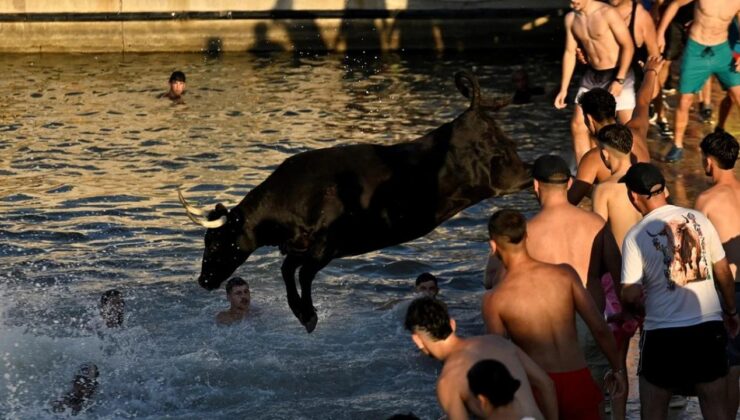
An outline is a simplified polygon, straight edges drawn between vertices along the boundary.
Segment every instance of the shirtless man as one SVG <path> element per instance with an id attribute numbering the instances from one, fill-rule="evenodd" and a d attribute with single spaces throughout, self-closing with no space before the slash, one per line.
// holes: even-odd
<path id="1" fill-rule="evenodd" d="M 658 56 L 660 53 L 657 42 L 657 32 L 652 17 L 639 0 L 610 0 L 609 3 L 615 7 L 627 25 L 633 40 L 635 50 L 632 62 L 632 68 L 642 74 L 641 66 L 647 62 L 648 57 L 654 56 Z"/>
<path id="2" fill-rule="evenodd" d="M 659 57 L 655 56 L 648 59 L 643 70 L 643 83 L 638 93 L 636 106 L 632 117 L 625 125 L 631 130 L 633 137 L 633 146 L 631 150 L 634 162 L 650 162 L 650 157 L 647 142 L 647 135 L 649 127 L 649 106 L 654 93 L 657 88 L 655 84 L 664 60 Z M 595 88 L 581 95 L 579 101 L 584 117 L 584 123 L 592 137 L 604 126 L 616 123 L 615 101 L 611 95 L 603 89 Z M 589 193 L 596 182 L 603 182 L 611 176 L 609 169 L 603 163 L 598 148 L 592 148 L 581 159 L 573 186 L 569 189 L 568 196 L 570 202 L 576 205 Z"/>
<path id="3" fill-rule="evenodd" d="M 609 360 L 611 369 L 606 376 L 617 385 L 610 390 L 612 397 L 624 397 L 626 378 L 623 364 L 619 356 L 613 336 L 591 297 L 583 286 L 575 270 L 566 264 L 556 265 L 537 261 L 529 255 L 527 241 L 527 224 L 522 214 L 512 210 L 502 210 L 493 214 L 489 221 L 489 243 L 491 248 L 500 258 L 507 270 L 506 275 L 496 288 L 483 296 L 482 312 L 487 331 L 493 334 L 506 335 L 547 372 L 555 384 L 560 419 L 601 419 L 600 404 L 603 398 L 602 391 L 591 376 L 583 353 L 578 345 L 575 317 L 576 312 L 582 317 L 602 351 Z M 574 228 L 578 223 L 568 223 Z"/>
<path id="4" fill-rule="evenodd" d="M 627 190 L 623 183 L 617 183 L 621 177 L 625 175 L 632 163 L 630 157 L 630 151 L 632 147 L 632 133 L 625 125 L 613 124 L 603 128 L 596 134 L 601 157 L 605 165 L 611 172 L 612 176 L 595 187 L 593 197 L 593 210 L 607 221 L 609 227 L 615 238 L 620 250 L 626 232 L 642 218 L 641 214 L 634 209 L 627 197 Z M 632 316 L 624 312 L 619 299 L 619 284 L 613 282 L 610 277 L 602 278 L 607 306 L 606 314 L 608 323 L 614 334 L 622 360 L 626 361 L 630 341 L 640 323 Z M 624 419 L 626 412 L 626 398 L 620 399 L 612 398 L 611 402 L 612 414 L 613 419 Z"/>
<path id="5" fill-rule="evenodd" d="M 740 11 L 740 0 L 697 0 L 695 4 L 694 19 L 689 31 L 689 38 L 683 55 L 679 85 L 680 100 L 675 115 L 675 134 L 674 145 L 664 158 L 665 162 L 676 162 L 683 158 L 683 141 L 689 117 L 689 110 L 692 104 L 694 93 L 700 91 L 709 77 L 714 74 L 736 104 L 740 104 L 740 60 L 734 60 L 728 41 L 728 30 L 732 20 Z M 665 46 L 665 32 L 680 7 L 688 4 L 695 0 L 674 0 L 665 10 L 658 29 L 658 41 L 661 52 Z"/>
<path id="6" fill-rule="evenodd" d="M 561 87 L 554 104 L 557 109 L 565 109 L 567 92 L 576 64 L 576 51 L 579 43 L 583 47 L 589 66 L 581 81 L 577 96 L 595 87 L 605 88 L 617 98 L 617 109 L 621 121 L 629 121 L 635 104 L 634 83 L 634 74 L 630 69 L 634 48 L 628 28 L 615 8 L 595 0 L 571 0 L 572 11 L 565 16 L 566 37 L 562 68 Z M 591 143 L 580 106 L 576 105 L 571 124 L 575 156 L 577 163 L 591 147 Z"/>
<path id="7" fill-rule="evenodd" d="M 700 195 L 697 200 L 695 208 L 705 214 L 715 227 L 721 241 L 735 281 L 735 293 L 736 301 L 740 302 L 740 284 L 737 277 L 737 270 L 740 263 L 740 182 L 735 175 L 733 169 L 738 156 L 738 142 L 730 134 L 722 132 L 710 134 L 704 138 L 700 145 L 702 152 L 702 159 L 706 175 L 712 178 L 714 186 Z M 727 349 L 730 361 L 730 368 L 728 384 L 728 391 L 729 411 L 733 418 L 738 409 L 739 393 L 738 382 L 740 378 L 740 337 L 730 341 Z"/>
<path id="8" fill-rule="evenodd" d="M 91 403 L 90 399 L 97 390 L 99 373 L 96 365 L 92 363 L 84 363 L 79 368 L 73 381 L 71 390 L 64 395 L 61 399 L 57 400 L 52 403 L 52 410 L 56 413 L 62 413 L 69 409 L 72 415 L 76 415 Z"/>
<path id="9" fill-rule="evenodd" d="M 500 336 L 490 335 L 467 338 L 457 336 L 455 332 L 456 326 L 454 319 L 450 319 L 445 305 L 437 299 L 426 296 L 414 300 L 407 310 L 404 325 L 411 333 L 412 340 L 423 353 L 443 362 L 444 365 L 437 382 L 437 395 L 440 405 L 450 420 L 467 419 L 469 413 L 482 418 L 483 413 L 478 400 L 469 389 L 467 377 L 467 373 L 476 362 L 487 359 L 494 359 L 502 363 L 521 385 L 514 395 L 514 403 L 521 411 L 521 415 L 539 419 L 558 419 L 558 411 L 555 390 L 552 382 L 545 372 L 528 356 L 514 344 Z M 538 390 L 539 408 L 532 392 L 532 387 Z"/>
<path id="10" fill-rule="evenodd" d="M 235 277 L 228 280 L 226 287 L 226 297 L 230 304 L 230 308 L 217 314 L 216 318 L 216 322 L 221 325 L 230 325 L 239 321 L 243 320 L 246 316 L 249 310 L 251 298 L 249 287 L 246 281 L 239 277 Z"/>

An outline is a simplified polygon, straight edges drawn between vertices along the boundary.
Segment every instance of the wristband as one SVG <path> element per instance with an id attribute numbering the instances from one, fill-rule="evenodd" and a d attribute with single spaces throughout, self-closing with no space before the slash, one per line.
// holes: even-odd
<path id="1" fill-rule="evenodd" d="M 626 80 L 624 79 L 626 78 L 615 78 L 614 81 L 615 81 L 621 85 L 624 85 Z"/>
<path id="2" fill-rule="evenodd" d="M 729 313 L 727 311 L 723 311 L 727 316 L 732 317 L 736 316 L 738 314 L 737 309 L 736 309 Z"/>

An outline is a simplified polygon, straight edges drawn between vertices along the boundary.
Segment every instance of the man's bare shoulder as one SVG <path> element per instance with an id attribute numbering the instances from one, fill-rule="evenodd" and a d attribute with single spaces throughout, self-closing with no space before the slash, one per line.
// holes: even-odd
<path id="1" fill-rule="evenodd" d="M 216 323 L 219 325 L 223 325 L 228 326 L 240 320 L 232 316 L 232 314 L 227 310 L 225 311 L 219 312 L 216 316 Z"/>
<path id="2" fill-rule="evenodd" d="M 715 185 L 700 194 L 696 201 L 696 209 L 706 214 L 710 208 L 717 206 L 725 208 L 728 206 L 733 206 L 737 199 L 735 199 L 740 191 L 730 186 L 724 185 Z"/>

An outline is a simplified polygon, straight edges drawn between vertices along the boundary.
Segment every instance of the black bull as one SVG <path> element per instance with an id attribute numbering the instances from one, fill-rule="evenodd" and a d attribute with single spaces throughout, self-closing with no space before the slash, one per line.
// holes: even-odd
<path id="1" fill-rule="evenodd" d="M 501 108 L 505 103 L 489 104 L 482 100 L 477 79 L 466 71 L 455 74 L 455 82 L 459 90 L 472 101 L 469 108 L 454 120 L 413 141 L 388 146 L 364 144 L 333 147 L 300 153 L 287 159 L 263 182 L 251 190 L 239 204 L 230 210 L 218 203 L 213 211 L 205 212 L 189 205 L 179 193 L 179 197 L 192 221 L 207 227 L 201 274 L 197 282 L 208 290 L 217 289 L 259 246 L 277 246 L 286 256 L 281 268 L 290 308 L 309 333 L 316 327 L 317 319 L 311 296 L 311 286 L 315 275 L 333 259 L 373 251 L 421 237 L 460 211 L 487 198 L 522 190 L 531 184 L 529 169 L 516 154 L 516 146 L 485 111 Z M 297 269 L 302 294 L 296 290 L 295 273 Z"/>

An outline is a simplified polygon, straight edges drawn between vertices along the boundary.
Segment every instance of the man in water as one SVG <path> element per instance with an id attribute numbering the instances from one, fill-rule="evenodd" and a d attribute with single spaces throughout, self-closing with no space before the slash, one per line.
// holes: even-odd
<path id="1" fill-rule="evenodd" d="M 660 57 L 651 57 L 645 64 L 643 71 L 643 82 L 638 93 L 636 105 L 632 117 L 626 124 L 633 136 L 632 159 L 637 162 L 650 162 L 650 156 L 647 144 L 647 135 L 649 127 L 649 106 L 656 87 L 656 78 L 665 61 Z M 584 117 L 584 123 L 591 136 L 595 136 L 603 126 L 616 123 L 616 102 L 611 94 L 604 89 L 594 88 L 580 96 L 579 101 Z M 600 155 L 599 149 L 595 147 L 588 151 L 581 160 L 577 172 L 573 185 L 568 192 L 569 201 L 576 206 L 584 197 L 590 193 L 593 186 L 597 181 L 601 182 L 612 176 L 609 170 L 604 164 Z"/>
<path id="2" fill-rule="evenodd" d="M 683 141 L 689 117 L 689 110 L 693 102 L 694 93 L 700 91 L 711 75 L 715 75 L 736 104 L 740 103 L 740 61 L 734 58 L 728 40 L 728 29 L 733 19 L 740 11 L 740 0 L 696 0 L 694 11 L 694 19 L 689 31 L 689 38 L 683 55 L 679 85 L 680 99 L 675 115 L 675 132 L 674 145 L 664 158 L 665 162 L 676 162 L 683 158 Z M 658 28 L 658 43 L 661 50 L 665 47 L 665 32 L 681 6 L 685 6 L 694 0 L 674 0 L 666 9 Z"/>
<path id="3" fill-rule="evenodd" d="M 629 121 L 635 106 L 634 75 L 630 68 L 634 51 L 633 41 L 628 29 L 622 18 L 614 7 L 596 0 L 571 0 L 572 11 L 565 16 L 566 39 L 562 67 L 561 87 L 554 104 L 557 109 L 565 108 L 567 92 L 576 64 L 576 51 L 579 44 L 583 47 L 589 66 L 581 80 L 581 85 L 578 91 L 577 98 L 583 93 L 596 87 L 607 89 L 617 100 L 616 108 L 621 121 Z M 591 149 L 591 142 L 588 131 L 584 125 L 583 113 L 580 106 L 576 105 L 571 124 L 575 157 L 578 164 L 586 152 Z"/>
<path id="4" fill-rule="evenodd" d="M 465 338 L 455 335 L 456 322 L 448 316 L 447 308 L 442 302 L 430 297 L 422 297 L 413 301 L 407 311 L 404 324 L 406 329 L 411 332 L 413 341 L 423 353 L 443 362 L 444 365 L 437 382 L 437 397 L 441 407 L 450 420 L 467 419 L 469 414 L 481 417 L 483 413 L 477 399 L 468 388 L 467 373 L 476 362 L 486 359 L 495 359 L 502 363 L 522 385 L 514 394 L 514 403 L 522 409 L 521 414 L 539 419 L 557 417 L 557 403 L 552 382 L 541 368 L 517 346 L 500 336 L 492 335 Z M 538 390 L 539 408 L 532 392 L 532 387 Z"/>
<path id="5" fill-rule="evenodd" d="M 100 314 L 107 328 L 117 328 L 122 326 L 124 319 L 124 312 L 125 304 L 121 292 L 116 289 L 112 289 L 103 293 L 100 300 L 99 307 Z"/>
<path id="6" fill-rule="evenodd" d="M 97 379 L 99 375 L 98 370 L 96 365 L 91 363 L 86 363 L 80 366 L 72 384 L 72 388 L 63 398 L 52 403 L 52 408 L 54 412 L 61 413 L 68 409 L 71 410 L 72 415 L 77 415 L 83 408 L 89 404 L 91 398 L 99 385 Z"/>
<path id="7" fill-rule="evenodd" d="M 737 160 L 739 147 L 736 139 L 727 132 L 717 132 L 704 137 L 700 145 L 702 152 L 702 161 L 706 175 L 712 178 L 713 186 L 698 197 L 695 208 L 703 213 L 712 223 L 716 229 L 723 247 L 735 281 L 735 296 L 736 302 L 740 300 L 740 284 L 737 277 L 737 270 L 740 263 L 740 182 L 735 175 L 733 169 Z M 730 369 L 728 383 L 729 412 L 734 416 L 738 409 L 739 392 L 738 383 L 740 379 L 740 337 L 736 337 L 728 344 L 728 353 L 730 361 Z"/>
<path id="8" fill-rule="evenodd" d="M 160 98 L 167 98 L 171 100 L 176 104 L 184 104 L 183 96 L 185 92 L 185 87 L 186 79 L 185 74 L 181 71 L 174 71 L 171 75 L 169 81 L 169 91 L 165 93 L 160 95 Z"/>
<path id="9" fill-rule="evenodd" d="M 216 322 L 221 325 L 230 325 L 243 320 L 246 316 L 250 308 L 251 296 L 249 286 L 246 281 L 239 277 L 233 277 L 227 281 L 226 288 L 226 297 L 230 304 L 228 309 L 217 314 L 216 318 Z"/>
<path id="10" fill-rule="evenodd" d="M 416 278 L 415 285 L 415 292 L 419 294 L 428 296 L 433 297 L 437 297 L 439 292 L 438 281 L 436 277 L 430 273 L 426 272 L 420 275 Z"/>
<path id="11" fill-rule="evenodd" d="M 592 298 L 583 286 L 578 274 L 572 267 L 566 264 L 555 265 L 535 260 L 528 252 L 527 237 L 527 224 L 522 214 L 513 210 L 502 210 L 493 214 L 489 221 L 489 243 L 492 251 L 498 255 L 506 269 L 506 274 L 497 287 L 483 296 L 482 315 L 488 333 L 507 336 L 545 370 L 554 382 L 558 400 L 559 417 L 563 419 L 590 419 L 597 420 L 601 418 L 602 391 L 593 378 L 587 366 L 585 356 L 579 345 L 575 319 L 576 312 L 582 318 L 612 369 L 606 373 L 607 387 L 611 387 L 613 379 L 617 387 L 610 389 L 612 397 L 620 398 L 624 396 L 626 385 L 624 365 L 619 355 L 614 338 Z M 568 225 L 574 228 L 581 223 L 569 221 Z M 552 247 L 561 242 L 551 242 Z M 570 242 L 578 240 L 571 237 Z"/>
<path id="12" fill-rule="evenodd" d="M 625 182 L 631 202 L 644 218 L 628 232 L 623 243 L 622 303 L 633 312 L 645 312 L 639 371 L 641 412 L 645 419 L 666 419 L 670 397 L 674 393 L 684 395 L 697 393 L 704 418 L 719 419 L 727 418 L 727 331 L 733 337 L 738 333 L 738 320 L 732 274 L 717 232 L 711 222 L 699 211 L 668 205 L 665 194 L 665 181 L 659 169 L 649 163 L 636 163 L 619 182 Z"/>

